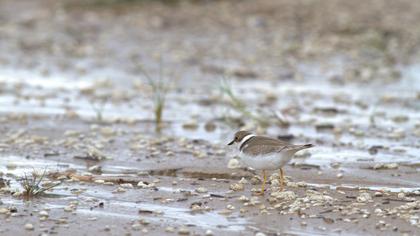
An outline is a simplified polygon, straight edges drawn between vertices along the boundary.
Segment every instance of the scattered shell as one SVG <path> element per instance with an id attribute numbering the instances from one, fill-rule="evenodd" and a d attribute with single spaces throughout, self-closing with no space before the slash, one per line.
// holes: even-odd
<path id="1" fill-rule="evenodd" d="M 242 177 L 240 181 L 238 182 L 241 184 L 246 184 L 249 182 L 244 178 Z"/>
<path id="2" fill-rule="evenodd" d="M 165 228 L 165 231 L 171 233 L 175 231 L 174 227 L 169 226 Z"/>
<path id="3" fill-rule="evenodd" d="M 141 229 L 142 227 L 140 224 L 136 223 L 132 225 L 132 229 L 137 231 Z"/>
<path id="4" fill-rule="evenodd" d="M 155 187 L 155 184 L 153 183 L 148 183 L 143 181 L 139 181 L 137 185 L 138 187 L 143 188 L 151 188 Z"/>
<path id="5" fill-rule="evenodd" d="M 271 193 L 271 201 L 289 201 L 294 200 L 298 197 L 297 196 L 293 191 L 281 191 L 283 192 L 278 191 L 276 192 Z"/>
<path id="6" fill-rule="evenodd" d="M 73 207 L 71 206 L 65 206 L 64 209 L 65 212 L 72 212 L 73 211 Z"/>
<path id="7" fill-rule="evenodd" d="M 134 186 L 130 183 L 124 183 L 119 185 L 122 187 L 132 189 L 133 187 Z"/>
<path id="8" fill-rule="evenodd" d="M 189 235 L 190 234 L 190 230 L 188 228 L 184 227 L 180 227 L 178 231 L 178 234 L 183 235 Z"/>
<path id="9" fill-rule="evenodd" d="M 195 190 L 197 193 L 206 193 L 209 191 L 207 189 L 203 187 L 200 187 Z"/>
<path id="10" fill-rule="evenodd" d="M 240 183 L 234 183 L 230 185 L 230 189 L 234 191 L 240 191 L 244 190 L 244 185 Z"/>
<path id="11" fill-rule="evenodd" d="M 380 164 L 375 164 L 373 167 L 373 169 L 377 170 L 378 169 L 397 169 L 399 167 L 398 163 L 388 163 L 384 164 L 378 163 Z"/>
<path id="12" fill-rule="evenodd" d="M 234 210 L 236 208 L 234 206 L 229 204 L 229 205 L 226 206 L 226 209 L 230 210 Z"/>
<path id="13" fill-rule="evenodd" d="M 382 197 L 383 195 L 383 193 L 381 192 L 375 192 L 374 195 L 376 197 Z"/>
<path id="14" fill-rule="evenodd" d="M 24 225 L 24 228 L 27 230 L 34 230 L 34 228 L 33 224 L 29 223 L 28 223 Z"/>
<path id="15" fill-rule="evenodd" d="M 10 213 L 10 210 L 6 208 L 0 208 L 0 214 L 6 214 Z"/>
<path id="16" fill-rule="evenodd" d="M 370 194 L 366 192 L 361 193 L 357 198 L 357 201 L 363 203 L 367 202 L 371 202 L 372 200 L 372 198 Z"/>
<path id="17" fill-rule="evenodd" d="M 238 200 L 244 202 L 248 202 L 249 200 L 249 198 L 244 195 L 242 195 L 242 196 L 238 198 Z"/>
<path id="18" fill-rule="evenodd" d="M 49 215 L 50 214 L 46 211 L 44 210 L 39 212 L 39 216 L 44 217 L 48 217 Z"/>
<path id="19" fill-rule="evenodd" d="M 233 169 L 240 168 L 240 164 L 238 160 L 236 159 L 233 159 L 229 160 L 228 164 L 228 168 L 231 169 Z"/>

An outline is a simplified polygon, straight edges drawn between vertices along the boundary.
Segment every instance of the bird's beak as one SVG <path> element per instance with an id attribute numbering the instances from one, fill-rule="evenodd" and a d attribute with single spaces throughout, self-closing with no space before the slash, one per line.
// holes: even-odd
<path id="1" fill-rule="evenodd" d="M 226 145 L 230 145 L 234 144 L 235 140 L 232 140 L 231 142 Z"/>

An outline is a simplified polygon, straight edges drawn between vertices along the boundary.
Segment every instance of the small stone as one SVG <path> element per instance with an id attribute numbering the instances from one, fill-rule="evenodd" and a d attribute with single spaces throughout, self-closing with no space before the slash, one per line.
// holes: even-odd
<path id="1" fill-rule="evenodd" d="M 174 227 L 169 226 L 165 228 L 165 230 L 166 232 L 171 233 L 175 231 Z"/>
<path id="2" fill-rule="evenodd" d="M 240 164 L 238 160 L 236 159 L 233 159 L 229 160 L 228 164 L 228 168 L 231 169 L 233 169 L 240 168 Z"/>
<path id="3" fill-rule="evenodd" d="M 130 183 L 124 183 L 119 185 L 122 187 L 132 189 L 133 187 L 134 186 Z"/>
<path id="4" fill-rule="evenodd" d="M 344 174 L 343 176 L 343 173 L 338 173 L 337 176 L 337 178 L 340 178 L 338 179 L 343 178 Z"/>
<path id="5" fill-rule="evenodd" d="M 372 198 L 369 193 L 365 192 L 361 193 L 357 198 L 357 201 L 363 203 L 364 203 L 372 201 Z"/>
<path id="6" fill-rule="evenodd" d="M 337 162 L 332 162 L 330 165 L 331 167 L 336 169 L 339 168 L 341 164 Z"/>
<path id="7" fill-rule="evenodd" d="M 73 211 L 73 207 L 69 206 L 65 206 L 64 209 L 65 212 L 72 212 Z"/>
<path id="8" fill-rule="evenodd" d="M 203 187 L 200 187 L 195 190 L 197 193 L 206 193 L 209 191 L 207 189 Z"/>
<path id="9" fill-rule="evenodd" d="M 381 192 L 375 192 L 374 195 L 376 197 L 382 197 L 383 195 L 383 193 Z"/>
<path id="10" fill-rule="evenodd" d="M 406 198 L 404 197 L 406 196 L 405 193 L 401 192 L 397 194 L 397 198 L 400 199 Z"/>
<path id="11" fill-rule="evenodd" d="M 188 228 L 184 227 L 180 227 L 178 231 L 178 234 L 183 235 L 189 235 L 190 234 L 190 230 Z"/>
<path id="12" fill-rule="evenodd" d="M 267 235 L 261 232 L 259 232 L 254 235 L 256 236 L 265 236 Z"/>
<path id="13" fill-rule="evenodd" d="M 46 217 L 50 216 L 48 215 L 50 214 L 46 211 L 44 210 L 39 212 L 39 216 Z"/>
<path id="14" fill-rule="evenodd" d="M 9 209 L 5 208 L 0 208 L 0 214 L 8 214 L 10 212 Z"/>
<path id="15" fill-rule="evenodd" d="M 138 187 L 143 188 L 151 188 L 155 187 L 155 184 L 153 183 L 148 183 L 143 181 L 139 181 L 137 185 Z"/>
<path id="16" fill-rule="evenodd" d="M 226 209 L 230 210 L 234 210 L 236 208 L 234 206 L 229 204 L 229 205 L 226 206 Z"/>
<path id="17" fill-rule="evenodd" d="M 212 236 L 213 234 L 214 233 L 210 230 L 206 230 L 205 232 L 205 236 Z"/>
<path id="18" fill-rule="evenodd" d="M 240 181 L 239 180 L 239 184 L 246 184 L 249 182 L 244 178 L 242 177 Z"/>
<path id="19" fill-rule="evenodd" d="M 249 198 L 244 195 L 242 195 L 242 196 L 238 198 L 238 200 L 244 202 L 248 202 L 249 200 Z"/>
<path id="20" fill-rule="evenodd" d="M 126 192 L 126 189 L 122 188 L 123 187 L 119 187 L 113 191 L 111 192 L 116 193 L 121 193 Z"/>
<path id="21" fill-rule="evenodd" d="M 132 225 L 132 229 L 137 231 L 140 230 L 141 230 L 142 226 L 140 224 L 136 223 Z"/>
<path id="22" fill-rule="evenodd" d="M 284 191 L 280 192 L 275 192 L 271 193 L 271 199 L 272 197 L 274 201 L 287 201 L 294 200 L 298 197 L 297 196 L 294 192 L 290 191 Z"/>
<path id="23" fill-rule="evenodd" d="M 99 173 L 102 171 L 102 167 L 98 165 L 95 165 L 93 166 L 88 169 L 90 171 L 88 172 Z"/>
<path id="24" fill-rule="evenodd" d="M 34 230 L 34 228 L 33 224 L 29 223 L 25 224 L 24 228 L 27 230 Z"/>
<path id="25" fill-rule="evenodd" d="M 186 129 L 194 130 L 198 128 L 198 124 L 196 120 L 194 120 L 183 124 L 183 128 Z"/>
<path id="26" fill-rule="evenodd" d="M 244 185 L 240 183 L 234 183 L 230 185 L 230 189 L 234 191 L 240 191 L 244 190 Z"/>

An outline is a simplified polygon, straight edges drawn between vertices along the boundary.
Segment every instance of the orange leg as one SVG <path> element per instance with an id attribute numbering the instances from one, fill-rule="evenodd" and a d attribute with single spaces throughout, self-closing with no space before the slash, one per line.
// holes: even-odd
<path id="1" fill-rule="evenodd" d="M 279 174 L 280 180 L 280 190 L 283 191 L 285 183 L 284 182 L 284 172 L 282 168 L 280 168 L 280 174 L 279 172 L 280 176 Z"/>
<path id="2" fill-rule="evenodd" d="M 266 173 L 264 169 L 263 171 L 263 180 L 261 188 L 261 195 L 264 195 L 265 190 L 265 186 L 267 179 Z"/>

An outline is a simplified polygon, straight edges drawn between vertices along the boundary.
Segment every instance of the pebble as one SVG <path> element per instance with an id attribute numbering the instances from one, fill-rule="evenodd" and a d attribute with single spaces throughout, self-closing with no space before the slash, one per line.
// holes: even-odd
<path id="1" fill-rule="evenodd" d="M 231 169 L 239 168 L 240 166 L 240 164 L 238 160 L 236 159 L 233 159 L 229 160 L 228 164 L 228 168 Z"/>
<path id="2" fill-rule="evenodd" d="M 0 214 L 8 214 L 10 212 L 9 209 L 5 208 L 0 208 Z"/>
<path id="3" fill-rule="evenodd" d="M 102 168 L 102 167 L 98 165 L 95 165 L 91 167 L 88 169 L 90 172 L 101 172 Z"/>
<path id="4" fill-rule="evenodd" d="M 230 189 L 234 191 L 240 191 L 244 190 L 244 185 L 240 183 L 234 183 L 230 185 Z"/>
<path id="5" fill-rule="evenodd" d="M 119 187 L 115 190 L 111 192 L 115 193 L 119 193 L 126 192 L 126 189 L 122 188 L 123 187 Z"/>
<path id="6" fill-rule="evenodd" d="M 376 197 L 382 197 L 383 195 L 383 193 L 381 192 L 375 192 L 374 195 Z"/>
<path id="7" fill-rule="evenodd" d="M 265 236 L 267 235 L 261 232 L 259 232 L 254 235 L 256 236 Z"/>
<path id="8" fill-rule="evenodd" d="M 244 202 L 248 202 L 249 200 L 249 198 L 244 195 L 242 195 L 242 196 L 238 198 L 238 200 Z"/>
<path id="9" fill-rule="evenodd" d="M 233 210 L 236 208 L 234 206 L 229 204 L 229 205 L 226 206 L 226 209 Z"/>
<path id="10" fill-rule="evenodd" d="M 190 230 L 188 228 L 184 227 L 180 227 L 178 231 L 178 234 L 183 235 L 189 235 L 190 234 Z"/>
<path id="11" fill-rule="evenodd" d="M 122 187 L 132 189 L 133 187 L 134 186 L 130 183 L 124 183 L 119 185 Z"/>
<path id="12" fill-rule="evenodd" d="M 398 199 L 402 199 L 405 198 L 406 194 L 405 196 L 405 193 L 401 192 L 397 194 Z"/>
<path id="13" fill-rule="evenodd" d="M 132 225 L 132 229 L 137 231 L 141 229 L 142 226 L 140 224 L 136 223 Z"/>
<path id="14" fill-rule="evenodd" d="M 29 223 L 25 224 L 24 228 L 27 230 L 34 230 L 34 228 L 33 224 Z"/>
<path id="15" fill-rule="evenodd" d="M 70 206 L 65 206 L 64 209 L 65 212 L 72 212 L 73 210 L 74 209 Z"/>
<path id="16" fill-rule="evenodd" d="M 249 182 L 244 178 L 242 177 L 240 181 L 238 182 L 241 184 L 246 184 Z"/>
<path id="17" fill-rule="evenodd" d="M 195 190 L 197 193 L 206 193 L 209 191 L 207 189 L 203 187 L 200 187 Z"/>
<path id="18" fill-rule="evenodd" d="M 47 217 L 49 216 L 49 213 L 47 211 L 43 210 L 44 211 L 40 211 L 39 214 L 40 216 Z"/>
<path id="19" fill-rule="evenodd" d="M 212 236 L 213 234 L 214 233 L 210 230 L 206 230 L 205 232 L 205 236 Z"/>
<path id="20" fill-rule="evenodd" d="M 169 226 L 165 228 L 165 231 L 170 233 L 175 231 L 174 227 Z"/>
<path id="21" fill-rule="evenodd" d="M 367 202 L 372 201 L 372 198 L 369 193 L 365 192 L 362 193 L 357 197 L 357 201 L 363 203 Z"/>

